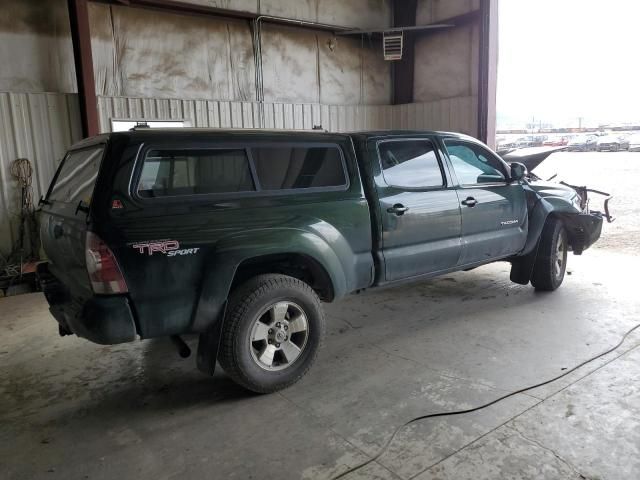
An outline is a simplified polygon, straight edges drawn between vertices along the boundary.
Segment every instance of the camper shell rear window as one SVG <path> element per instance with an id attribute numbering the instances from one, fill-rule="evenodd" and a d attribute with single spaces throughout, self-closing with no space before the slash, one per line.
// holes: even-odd
<path id="1" fill-rule="evenodd" d="M 105 144 L 101 144 L 81 149 L 69 151 L 63 159 L 61 164 L 49 188 L 47 195 L 47 200 L 69 203 L 75 203 L 81 200 L 89 206 L 105 149 Z"/>

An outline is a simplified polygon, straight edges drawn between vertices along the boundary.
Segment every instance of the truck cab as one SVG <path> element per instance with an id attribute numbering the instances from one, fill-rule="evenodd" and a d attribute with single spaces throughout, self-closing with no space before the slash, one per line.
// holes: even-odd
<path id="1" fill-rule="evenodd" d="M 461 270 L 508 257 L 521 251 L 527 239 L 527 204 L 524 191 L 519 183 L 512 181 L 510 167 L 497 155 L 473 139 L 453 134 L 416 134 L 385 134 L 361 136 L 358 143 L 361 150 L 360 158 L 367 162 L 365 166 L 375 212 L 374 222 L 380 242 L 376 251 L 379 263 L 385 267 L 376 281 L 382 283 Z"/>

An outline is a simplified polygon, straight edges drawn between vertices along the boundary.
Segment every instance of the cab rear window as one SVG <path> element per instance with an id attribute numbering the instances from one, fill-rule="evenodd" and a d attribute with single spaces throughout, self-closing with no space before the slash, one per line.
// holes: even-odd
<path id="1" fill-rule="evenodd" d="M 90 204 L 104 151 L 104 145 L 99 145 L 94 147 L 69 152 L 64 158 L 56 176 L 50 188 L 46 200 L 73 203 L 81 200 L 88 204 Z"/>
<path id="2" fill-rule="evenodd" d="M 247 155 L 245 149 L 203 149 L 201 150 L 150 150 L 145 158 L 138 186 L 138 195 L 145 198 L 205 194 L 244 192 L 255 190 Z"/>

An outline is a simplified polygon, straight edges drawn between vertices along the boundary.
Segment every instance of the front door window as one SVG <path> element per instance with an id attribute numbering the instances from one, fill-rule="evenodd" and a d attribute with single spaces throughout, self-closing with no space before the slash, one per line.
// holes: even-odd
<path id="1" fill-rule="evenodd" d="M 444 142 L 447 148 L 451 162 L 457 177 L 461 185 L 473 185 L 487 183 L 502 183 L 506 181 L 506 174 L 504 166 L 500 161 L 480 146 L 475 144 L 454 139 L 445 139 Z"/>

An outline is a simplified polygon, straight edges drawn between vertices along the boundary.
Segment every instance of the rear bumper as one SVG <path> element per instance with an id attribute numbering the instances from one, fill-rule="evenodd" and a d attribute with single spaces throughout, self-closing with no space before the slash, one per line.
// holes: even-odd
<path id="1" fill-rule="evenodd" d="M 111 297 L 95 297 L 88 300 L 82 305 L 72 300 L 68 302 L 50 305 L 50 312 L 62 327 L 78 336 L 99 344 L 113 344 L 129 342 L 136 339 L 136 331 L 134 319 L 127 298 L 122 296 L 115 296 Z"/>
<path id="2" fill-rule="evenodd" d="M 46 298 L 50 306 L 49 310 L 60 326 L 60 333 L 64 335 L 72 333 L 98 344 L 115 344 L 128 342 L 136 339 L 136 328 L 132 310 L 127 297 L 123 295 L 95 296 L 85 299 L 73 298 L 64 286 L 53 275 L 49 273 L 46 264 L 40 264 L 38 268 L 38 277 Z"/>

